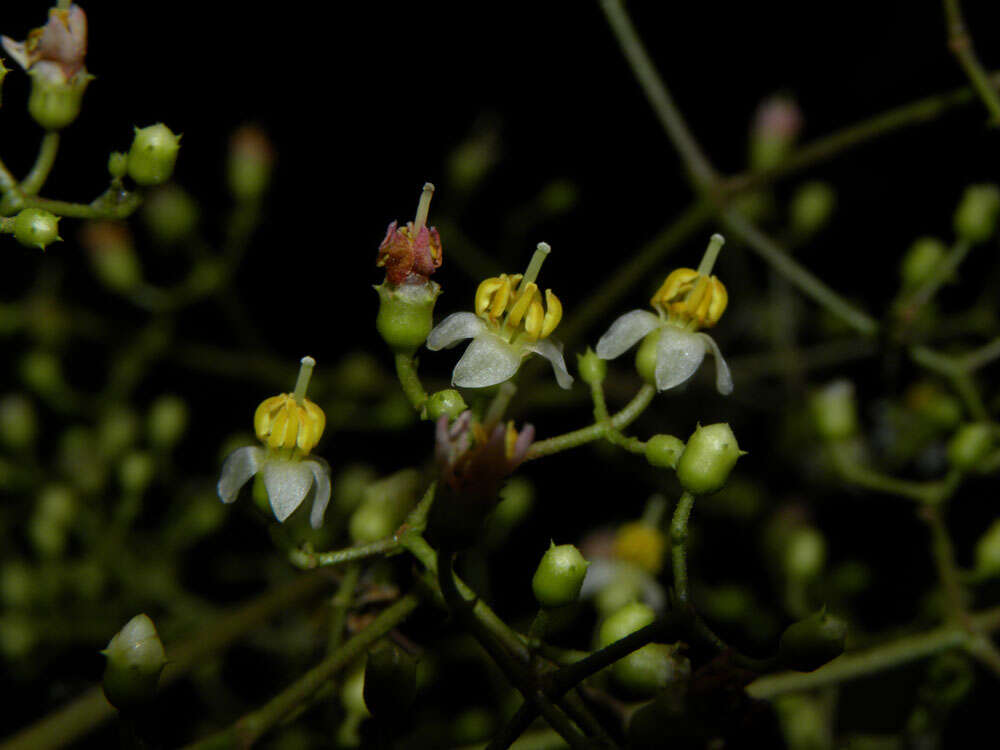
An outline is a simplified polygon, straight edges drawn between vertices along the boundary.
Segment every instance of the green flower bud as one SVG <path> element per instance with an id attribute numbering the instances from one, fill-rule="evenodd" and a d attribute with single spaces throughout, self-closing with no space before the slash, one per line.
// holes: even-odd
<path id="1" fill-rule="evenodd" d="M 264 131 L 257 126 L 247 125 L 236 130 L 230 141 L 227 165 L 227 181 L 231 192 L 235 198 L 242 201 L 259 199 L 270 184 L 275 158 L 273 146 Z"/>
<path id="2" fill-rule="evenodd" d="M 648 697 L 663 689 L 673 682 L 689 679 L 691 672 L 690 660 L 678 653 L 677 646 L 658 643 L 650 643 L 617 661 L 612 667 L 612 677 L 633 696 Z"/>
<path id="3" fill-rule="evenodd" d="M 79 116 L 84 91 L 94 77 L 82 70 L 66 82 L 61 76 L 50 76 L 43 70 L 30 70 L 29 74 L 32 80 L 28 109 L 31 116 L 41 127 L 48 131 L 61 130 L 73 122 Z"/>
<path id="4" fill-rule="evenodd" d="M 784 541 L 783 568 L 786 575 L 791 579 L 807 581 L 817 577 L 823 570 L 826 560 L 826 541 L 822 534 L 816 529 L 810 526 L 801 525 L 789 530 Z"/>
<path id="5" fill-rule="evenodd" d="M 377 718 L 399 719 L 407 714 L 416 696 L 416 662 L 412 657 L 393 644 L 386 644 L 369 651 L 364 674 L 363 698 L 368 711 Z"/>
<path id="6" fill-rule="evenodd" d="M 38 393 L 48 395 L 58 392 L 64 387 L 61 364 L 58 358 L 50 352 L 39 350 L 33 350 L 23 357 L 20 364 L 20 374 L 25 383 Z"/>
<path id="7" fill-rule="evenodd" d="M 647 605 L 639 602 L 632 602 L 625 605 L 606 618 L 599 628 L 597 642 L 598 648 L 603 648 L 652 623 L 656 618 L 653 609 Z"/>
<path id="8" fill-rule="evenodd" d="M 900 267 L 900 274 L 903 287 L 909 289 L 915 288 L 928 281 L 940 268 L 947 251 L 945 244 L 940 240 L 934 237 L 921 237 L 914 241 L 903 257 Z"/>
<path id="9" fill-rule="evenodd" d="M 380 303 L 376 323 L 377 330 L 383 339 L 394 352 L 412 355 L 425 341 L 433 326 L 433 310 L 436 299 L 442 289 L 436 282 L 428 281 L 424 283 L 404 283 L 397 286 L 386 282 L 373 288 L 379 293 Z"/>
<path id="10" fill-rule="evenodd" d="M 172 175 L 178 154 L 180 143 L 180 136 L 176 136 L 162 122 L 143 128 L 135 128 L 134 138 L 128 154 L 128 174 L 137 185 L 146 186 L 159 185 L 167 181 Z"/>
<path id="11" fill-rule="evenodd" d="M 803 120 L 800 108 L 794 99 L 784 95 L 774 95 L 762 101 L 757 109 L 750 133 L 750 165 L 755 170 L 765 170 L 773 168 L 784 161 L 797 139 L 802 127 Z"/>
<path id="12" fill-rule="evenodd" d="M 114 179 L 121 179 L 127 174 L 128 166 L 128 157 L 126 153 L 116 151 L 111 153 L 108 158 L 107 167 L 110 176 Z"/>
<path id="13" fill-rule="evenodd" d="M 58 227 L 59 217 L 45 210 L 34 208 L 28 208 L 19 212 L 14 219 L 14 237 L 22 246 L 37 248 L 45 250 L 48 245 L 61 239 L 58 234 Z"/>
<path id="14" fill-rule="evenodd" d="M 672 469 L 676 468 L 679 459 L 685 448 L 684 442 L 673 435 L 659 434 L 650 437 L 645 446 L 645 458 L 652 466 Z"/>
<path id="15" fill-rule="evenodd" d="M 597 356 L 589 346 L 583 354 L 577 354 L 578 364 L 578 370 L 581 380 L 589 385 L 600 385 L 605 380 L 607 372 L 607 362 Z"/>
<path id="16" fill-rule="evenodd" d="M 789 626 L 782 635 L 779 644 L 779 659 L 783 665 L 794 670 L 806 672 L 815 670 L 843 653 L 845 646 L 847 627 L 846 621 L 828 613 L 824 609 Z"/>
<path id="17" fill-rule="evenodd" d="M 102 415 L 98 425 L 98 440 L 99 448 L 104 455 L 110 457 L 117 457 L 123 451 L 133 445 L 137 438 L 139 430 L 139 423 L 138 418 L 134 411 L 124 406 L 113 406 Z"/>
<path id="18" fill-rule="evenodd" d="M 856 404 L 853 384 L 847 380 L 839 380 L 825 386 L 812 394 L 810 401 L 810 410 L 816 430 L 824 440 L 840 440 L 853 436 L 857 431 L 858 425 Z"/>
<path id="19" fill-rule="evenodd" d="M 961 426 L 952 437 L 947 446 L 947 455 L 952 466 L 961 471 L 970 471 L 975 469 L 992 448 L 994 443 L 994 428 L 988 423 L 968 423 Z"/>
<path id="20" fill-rule="evenodd" d="M 168 449 L 174 446 L 182 436 L 187 426 L 188 418 L 188 406 L 179 396 L 165 395 L 156 399 L 151 406 L 147 419 L 147 431 L 150 442 L 154 448 Z"/>
<path id="21" fill-rule="evenodd" d="M 33 403 L 25 396 L 18 394 L 11 394 L 0 399 L 0 440 L 6 446 L 15 450 L 21 450 L 34 444 L 38 433 L 38 419 Z"/>
<path id="22" fill-rule="evenodd" d="M 142 216 L 153 238 L 166 245 L 174 244 L 187 238 L 196 230 L 199 217 L 199 208 L 197 202 L 185 190 L 175 185 L 164 185 L 147 195 L 142 208 Z"/>
<path id="23" fill-rule="evenodd" d="M 103 682 L 104 693 L 110 703 L 121 710 L 134 707 L 149 701 L 155 694 L 160 674 L 166 663 L 165 652 L 152 620 L 146 614 L 140 614 L 130 620 L 111 640 L 103 653 L 107 658 Z"/>
<path id="24" fill-rule="evenodd" d="M 690 675 L 690 662 L 676 655 L 676 647 L 650 643 L 617 661 L 612 667 L 612 674 L 621 685 L 637 695 L 648 695 L 664 687 L 670 682 Z M 606 618 L 599 628 L 597 642 L 598 648 L 603 648 L 639 630 L 655 621 L 655 613 L 648 605 L 638 602 L 632 602 L 622 607 Z"/>
<path id="25" fill-rule="evenodd" d="M 827 224 L 834 211 L 836 200 L 836 194 L 834 190 L 828 183 L 820 181 L 810 181 L 799 188 L 792 197 L 790 208 L 790 218 L 793 231 L 801 237 L 807 237 L 813 235 Z"/>
<path id="26" fill-rule="evenodd" d="M 551 608 L 567 606 L 577 600 L 589 565 L 578 549 L 571 544 L 557 546 L 550 542 L 550 547 L 544 554 L 534 574 L 532 581 L 532 588 L 536 599 L 542 607 Z"/>
<path id="27" fill-rule="evenodd" d="M 142 282 L 143 276 L 131 232 L 123 225 L 108 221 L 86 223 L 80 235 L 80 239 L 85 248 L 94 274 L 100 282 L 110 289 L 119 292 L 127 292 L 132 290 Z"/>
<path id="28" fill-rule="evenodd" d="M 436 392 L 429 397 L 426 405 L 427 417 L 435 421 L 443 415 L 453 419 L 469 408 L 461 395 L 456 389 L 447 389 Z"/>
<path id="29" fill-rule="evenodd" d="M 997 219 L 1000 214 L 1000 189 L 991 184 L 967 186 L 954 216 L 954 228 L 957 235 L 961 238 L 974 243 L 984 242 L 992 236 L 996 230 Z"/>
<path id="30" fill-rule="evenodd" d="M 739 449 L 735 436 L 727 423 L 719 423 L 703 427 L 699 426 L 689 439 L 677 464 L 676 473 L 683 488 L 695 495 L 707 494 L 717 491 L 724 486 L 738 458 L 746 453 Z"/>
<path id="31" fill-rule="evenodd" d="M 392 535 L 404 520 L 416 501 L 421 481 L 419 472 L 412 469 L 406 469 L 370 484 L 365 488 L 362 502 L 352 515 L 349 522 L 349 533 L 353 542 L 362 544 L 375 541 Z"/>
<path id="32" fill-rule="evenodd" d="M 142 493 L 149 485 L 154 475 L 155 469 L 154 462 L 148 453 L 140 451 L 133 451 L 126 455 L 122 460 L 118 468 L 118 475 L 122 488 L 128 493 Z"/>
<path id="33" fill-rule="evenodd" d="M 1000 575 L 1000 519 L 994 521 L 976 543 L 975 548 L 975 570 L 979 575 L 991 577 Z"/>
<path id="34" fill-rule="evenodd" d="M 642 341 L 636 352 L 635 359 L 635 366 L 638 373 L 645 382 L 652 385 L 656 384 L 655 372 L 656 368 L 657 346 L 661 332 L 657 329 L 648 334 Z"/>
<path id="35" fill-rule="evenodd" d="M 0 619 L 0 654 L 11 660 L 16 660 L 27 656 L 38 640 L 37 626 L 25 618 L 14 614 Z"/>
<path id="36" fill-rule="evenodd" d="M 363 696 L 366 670 L 364 661 L 359 660 L 353 668 L 349 670 L 343 682 L 341 693 L 341 704 L 346 712 L 350 715 L 357 715 L 368 716 L 369 712 Z"/>

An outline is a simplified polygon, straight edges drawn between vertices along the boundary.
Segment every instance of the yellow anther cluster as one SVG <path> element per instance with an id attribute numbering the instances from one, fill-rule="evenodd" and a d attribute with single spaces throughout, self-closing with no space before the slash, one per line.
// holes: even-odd
<path id="1" fill-rule="evenodd" d="M 267 447 L 275 450 L 296 449 L 303 455 L 308 454 L 321 438 L 325 427 L 325 414 L 316 404 L 306 399 L 298 404 L 292 394 L 281 394 L 267 399 L 260 404 L 255 412 L 254 421 L 256 435 Z"/>
<path id="2" fill-rule="evenodd" d="M 623 525 L 615 535 L 614 546 L 615 555 L 620 559 L 630 562 L 655 575 L 661 571 L 666 550 L 666 541 L 663 533 L 654 527 L 642 522 L 634 522 Z"/>
<path id="3" fill-rule="evenodd" d="M 477 315 L 495 324 L 501 323 L 510 330 L 520 329 L 534 340 L 545 338 L 555 330 L 562 317 L 562 304 L 550 289 L 545 291 L 545 302 L 543 307 L 541 291 L 534 282 L 528 283 L 523 289 L 519 288 L 523 276 L 519 274 L 501 276 L 487 279 L 479 285 L 475 298 L 475 310 Z M 505 321 L 499 319 L 506 314 Z"/>
<path id="4" fill-rule="evenodd" d="M 690 268 L 679 268 L 670 273 L 659 289 L 652 297 L 651 304 L 657 311 L 675 316 L 685 324 L 694 324 L 694 328 L 711 327 L 718 322 L 726 308 L 728 301 L 728 296 L 725 286 L 714 276 L 705 276 Z"/>

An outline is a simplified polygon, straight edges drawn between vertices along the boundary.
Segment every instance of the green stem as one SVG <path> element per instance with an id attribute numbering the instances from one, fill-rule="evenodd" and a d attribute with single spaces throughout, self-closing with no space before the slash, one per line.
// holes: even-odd
<path id="1" fill-rule="evenodd" d="M 878 324 L 876 320 L 847 301 L 817 277 L 798 263 L 772 239 L 766 235 L 735 209 L 727 209 L 722 212 L 721 217 L 726 226 L 778 272 L 782 276 L 799 289 L 807 296 L 862 334 L 871 335 L 877 332 Z"/>
<path id="2" fill-rule="evenodd" d="M 307 700 L 326 684 L 335 673 L 363 653 L 377 641 L 407 618 L 417 607 L 419 600 L 415 594 L 408 594 L 383 611 L 362 631 L 350 639 L 316 666 L 260 708 L 243 716 L 228 728 L 216 734 L 186 746 L 191 750 L 205 750 L 221 748 L 242 748 L 249 747 L 299 705 Z"/>
<path id="3" fill-rule="evenodd" d="M 421 412 L 428 398 L 427 394 L 419 378 L 415 358 L 403 353 L 395 353 L 395 363 L 396 373 L 404 393 L 416 411 Z"/>
<path id="4" fill-rule="evenodd" d="M 770 675 L 757 679 L 746 688 L 746 692 L 753 698 L 769 699 L 785 693 L 811 690 L 837 684 L 879 672 L 947 650 L 962 646 L 969 638 L 969 633 L 963 628 L 950 624 L 927 632 L 901 638 L 861 651 L 843 655 L 813 672 L 803 673 L 793 672 Z M 972 626 L 978 633 L 986 633 L 1000 628 L 1000 606 L 970 615 Z"/>
<path id="5" fill-rule="evenodd" d="M 471 607 L 473 614 L 503 647 L 520 661 L 527 664 L 530 660 L 531 655 L 522 638 L 516 633 L 481 599 L 457 576 L 453 574 L 455 585 L 463 599 L 476 602 Z M 435 578 L 439 577 L 436 551 L 418 533 L 402 535 L 401 543 Z"/>
<path id="6" fill-rule="evenodd" d="M 161 686 L 172 684 L 260 623 L 315 595 L 329 585 L 329 579 L 323 574 L 301 574 L 285 585 L 272 590 L 225 616 L 201 628 L 190 638 L 175 647 L 168 645 L 168 662 L 161 679 Z M 95 686 L 71 702 L 0 743 L 0 750 L 45 750 L 69 745 L 113 718 L 117 714 L 107 701 L 100 686 Z"/>
<path id="7" fill-rule="evenodd" d="M 7 194 L 18 190 L 18 184 L 16 179 L 6 166 L 4 162 L 0 159 L 0 193 Z"/>
<path id="8" fill-rule="evenodd" d="M 988 420 L 988 413 L 969 372 L 963 365 L 962 360 L 938 353 L 926 347 L 919 346 L 911 349 L 910 354 L 914 361 L 924 367 L 943 376 L 951 382 L 952 386 L 963 401 L 967 410 L 972 418 L 978 421 Z"/>
<path id="9" fill-rule="evenodd" d="M 961 367 L 968 372 L 973 371 L 993 362 L 1000 357 L 1000 336 L 992 341 L 960 358 L 959 362 Z"/>
<path id="10" fill-rule="evenodd" d="M 700 190 L 705 190 L 713 186 L 718 180 L 717 174 L 691 132 L 662 79 L 657 72 L 620 0 L 601 0 L 601 7 L 624 55 L 653 110 L 671 141 L 679 153 L 694 185 Z"/>
<path id="11" fill-rule="evenodd" d="M 895 478 L 856 463 L 850 455 L 847 446 L 839 443 L 832 443 L 828 446 L 831 458 L 837 470 L 846 481 L 871 490 L 908 499 L 927 504 L 939 503 L 953 492 L 960 480 L 960 475 L 953 473 L 949 474 L 944 480 L 925 482 L 903 480 Z"/>
<path id="12" fill-rule="evenodd" d="M 607 424 L 594 424 L 587 427 L 534 443 L 529 450 L 526 460 L 532 460 L 573 448 L 605 437 L 608 431 Z M 613 429 L 620 431 L 633 422 L 648 406 L 656 392 L 654 386 L 645 383 L 629 404 L 611 418 L 610 423 Z"/>
<path id="13" fill-rule="evenodd" d="M 786 176 L 800 172 L 807 168 L 829 160 L 848 150 L 910 126 L 934 121 L 947 112 L 975 101 L 976 95 L 971 87 L 968 86 L 927 97 L 883 112 L 799 147 L 783 161 L 768 170 L 737 175 L 725 181 L 725 191 L 730 195 L 769 185 Z M 996 85 L 997 73 L 991 75 L 991 81 Z"/>
<path id="14" fill-rule="evenodd" d="M 357 583 L 360 576 L 361 566 L 357 564 L 352 564 L 346 570 L 336 593 L 331 600 L 330 624 L 327 645 L 327 654 L 333 654 L 342 643 L 348 614 L 351 608 Z"/>
<path id="15" fill-rule="evenodd" d="M 980 63 L 974 49 L 971 37 L 967 30 L 958 0 L 943 0 L 948 36 L 948 45 L 989 113 L 992 125 L 1000 125 L 1000 98 L 988 75 Z"/>
<path id="16" fill-rule="evenodd" d="M 686 607 L 690 602 L 687 571 L 686 554 L 687 528 L 695 497 L 692 493 L 685 491 L 676 505 L 670 525 L 672 563 L 675 594 L 679 603 L 682 607 Z"/>
<path id="17" fill-rule="evenodd" d="M 930 528 L 932 539 L 931 547 L 935 564 L 948 608 L 948 619 L 968 629 L 970 625 L 969 615 L 965 603 L 966 594 L 960 580 L 960 573 L 955 560 L 953 547 L 938 506 L 928 505 L 922 509 L 921 515 Z"/>
<path id="18" fill-rule="evenodd" d="M 921 308 L 933 298 L 945 283 L 953 279 L 958 268 L 965 259 L 973 246 L 969 240 L 959 238 L 955 243 L 934 274 L 904 299 L 900 306 L 902 318 L 907 321 L 913 320 Z"/>
<path id="19" fill-rule="evenodd" d="M 47 132 L 43 138 L 35 163 L 29 173 L 20 184 L 20 189 L 25 196 L 32 196 L 37 195 L 47 179 L 53 167 L 58 152 L 60 141 L 60 136 L 58 132 Z"/>
<path id="20" fill-rule="evenodd" d="M 314 552 L 298 549 L 292 550 L 289 554 L 289 559 L 292 564 L 301 569 L 313 569 L 319 567 L 334 566 L 378 556 L 381 556 L 400 548 L 399 538 L 389 537 L 366 544 L 325 552 Z"/>

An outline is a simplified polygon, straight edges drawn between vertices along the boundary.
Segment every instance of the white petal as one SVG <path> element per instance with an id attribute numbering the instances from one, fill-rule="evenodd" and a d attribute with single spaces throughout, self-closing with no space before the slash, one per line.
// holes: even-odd
<path id="1" fill-rule="evenodd" d="M 310 519 L 310 525 L 317 530 L 322 524 L 324 515 L 330 499 L 331 491 L 330 474 L 328 465 L 322 459 L 316 458 L 305 459 L 312 472 L 315 484 L 315 494 Z"/>
<path id="2" fill-rule="evenodd" d="M 660 319 L 654 314 L 644 310 L 634 310 L 619 317 L 597 343 L 596 354 L 603 359 L 612 359 L 621 355 L 661 324 Z"/>
<path id="3" fill-rule="evenodd" d="M 473 313 L 465 312 L 458 312 L 448 316 L 432 329 L 427 338 L 426 343 L 427 348 L 434 351 L 453 346 L 462 340 L 475 337 L 487 329 L 487 324 Z"/>
<path id="4" fill-rule="evenodd" d="M 689 379 L 701 364 L 706 352 L 706 344 L 701 335 L 689 332 L 671 325 L 666 325 L 662 327 L 657 346 L 655 377 L 658 391 L 662 391 L 675 387 Z"/>
<path id="5" fill-rule="evenodd" d="M 487 387 L 504 382 L 512 377 L 518 370 L 521 359 L 520 352 L 497 336 L 486 331 L 474 339 L 454 369 L 452 382 L 455 386 L 471 388 Z"/>
<path id="6" fill-rule="evenodd" d="M 264 463 L 261 470 L 271 507 L 278 521 L 283 522 L 300 506 L 313 482 L 313 473 L 310 467 L 310 462 L 279 458 L 271 458 Z"/>
<path id="7" fill-rule="evenodd" d="M 224 503 L 232 503 L 245 483 L 258 472 L 265 453 L 263 449 L 255 446 L 247 446 L 234 451 L 228 456 L 223 465 L 217 487 L 217 491 L 220 498 Z"/>
<path id="8" fill-rule="evenodd" d="M 555 376 L 560 387 L 566 389 L 570 388 L 574 380 L 567 370 L 563 354 L 563 348 L 561 342 L 555 343 L 550 340 L 539 340 L 527 346 L 527 349 L 545 358 L 551 363 Z"/>
<path id="9" fill-rule="evenodd" d="M 727 395 L 731 394 L 734 388 L 730 371 L 716 343 L 712 337 L 706 334 L 699 334 L 708 344 L 711 349 L 716 361 L 716 386 L 719 393 L 723 395 Z"/>

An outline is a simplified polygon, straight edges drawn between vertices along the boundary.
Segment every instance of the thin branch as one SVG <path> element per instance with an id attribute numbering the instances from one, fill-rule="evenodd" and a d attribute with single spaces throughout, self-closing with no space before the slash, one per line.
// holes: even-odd
<path id="1" fill-rule="evenodd" d="M 946 22 L 949 48 L 955 56 L 979 97 L 990 114 L 991 125 L 1000 125 L 1000 98 L 987 73 L 983 68 L 976 54 L 961 11 L 959 0 L 943 0 Z"/>

